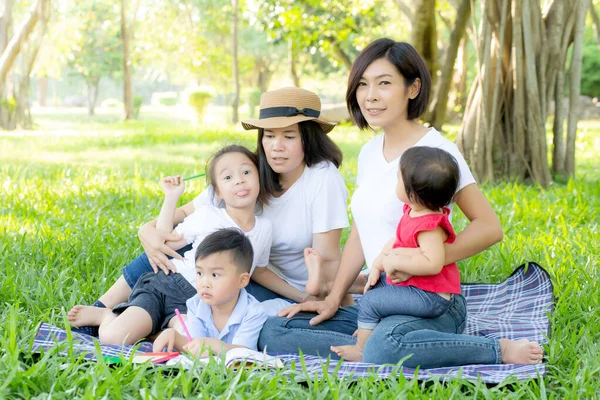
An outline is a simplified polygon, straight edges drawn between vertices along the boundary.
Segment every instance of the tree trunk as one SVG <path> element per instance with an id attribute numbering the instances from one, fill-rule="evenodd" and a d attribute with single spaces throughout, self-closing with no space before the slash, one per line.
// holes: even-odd
<path id="1" fill-rule="evenodd" d="M 0 58 L 0 84 L 4 83 L 7 75 L 15 60 L 20 51 L 21 47 L 33 30 L 41 15 L 44 2 L 49 0 L 38 0 L 31 10 L 29 17 L 23 24 L 16 35 L 9 41 Z"/>
<path id="2" fill-rule="evenodd" d="M 5 49 L 8 45 L 12 22 L 12 0 L 3 0 L 0 4 L 0 54 L 2 54 Z"/>
<path id="3" fill-rule="evenodd" d="M 100 78 L 92 78 L 86 81 L 87 86 L 88 108 L 88 116 L 95 116 L 95 108 L 98 95 L 99 84 Z"/>
<path id="4" fill-rule="evenodd" d="M 432 78 L 432 86 L 434 88 L 437 80 L 438 62 L 437 32 L 435 16 L 435 0 L 419 0 L 415 2 L 414 10 L 415 9 L 413 24 L 411 43 L 424 59 Z"/>
<path id="5" fill-rule="evenodd" d="M 404 1 L 400 0 L 396 0 L 396 3 L 398 7 L 406 16 L 408 20 L 411 25 L 411 31 L 412 29 L 412 24 L 414 17 L 413 11 L 412 10 Z"/>
<path id="6" fill-rule="evenodd" d="M 233 68 L 234 92 L 234 97 L 232 105 L 232 122 L 236 125 L 239 119 L 238 113 L 240 98 L 239 67 L 238 69 L 238 35 L 237 31 L 238 27 L 238 0 L 232 0 L 232 9 L 233 13 L 232 28 L 232 46 Z"/>
<path id="7" fill-rule="evenodd" d="M 29 99 L 29 95 L 30 77 L 40 48 L 42 44 L 50 14 L 50 10 L 49 3 L 44 3 L 37 36 L 32 34 L 33 38 L 28 43 L 28 48 L 21 52 L 23 59 L 23 70 L 16 98 L 15 121 L 17 125 L 21 125 L 24 129 L 33 129 L 33 121 L 31 115 Z"/>
<path id="8" fill-rule="evenodd" d="M 255 57 L 255 67 L 257 70 L 257 74 L 256 86 L 260 91 L 262 93 L 266 92 L 274 72 L 270 64 L 271 62 L 269 57 L 260 55 Z"/>
<path id="9" fill-rule="evenodd" d="M 467 23 L 470 17 L 471 11 L 471 0 L 462 0 L 457 11 L 457 15 L 455 25 L 450 38 L 450 42 L 446 51 L 446 56 L 434 97 L 433 101 L 430 103 L 429 112 L 429 120 L 432 126 L 441 131 L 442 126 L 445 121 L 448 102 L 448 97 L 452 80 L 454 67 L 456 60 L 460 43 L 465 34 Z"/>
<path id="10" fill-rule="evenodd" d="M 129 54 L 130 36 L 127 21 L 125 0 L 120 0 L 121 22 L 121 32 L 123 44 L 123 93 L 124 111 L 125 113 L 124 120 L 130 120 L 134 118 L 133 107 L 132 87 L 131 78 L 131 67 Z"/>
<path id="11" fill-rule="evenodd" d="M 42 76 L 44 77 L 40 77 L 37 81 L 38 85 L 38 87 L 39 105 L 42 107 L 46 107 L 47 103 L 48 83 L 48 77 L 46 76 Z"/>
<path id="12" fill-rule="evenodd" d="M 4 52 L 9 42 L 12 23 L 12 0 L 4 0 L 0 5 L 0 31 L 0 56 Z M 8 106 L 0 106 L 0 127 L 6 129 L 10 129 L 10 121 L 14 113 Z M 0 81 L 0 101 L 7 101 L 7 86 L 5 81 Z"/>
<path id="13" fill-rule="evenodd" d="M 547 157 L 546 122 L 550 100 L 562 96 L 564 61 L 560 54 L 566 54 L 565 38 L 570 37 L 573 23 L 563 23 L 567 17 L 566 11 L 571 8 L 571 0 L 553 0 L 548 4 L 547 11 L 543 14 L 538 0 L 486 0 L 482 5 L 482 26 L 478 38 L 478 73 L 467 104 L 462 129 L 456 140 L 478 179 L 489 179 L 503 177 L 520 180 L 528 178 L 546 187 L 551 180 Z M 555 124 L 562 124 L 561 103 L 557 101 Z M 572 69 L 571 88 L 577 78 L 577 71 Z M 582 60 L 574 58 L 574 63 L 580 65 Z"/>
<path id="14" fill-rule="evenodd" d="M 468 39 L 465 35 L 462 40 L 461 45 L 459 51 L 459 60 L 460 60 L 455 81 L 456 82 L 455 87 L 455 96 L 454 105 L 459 107 L 463 112 L 466 105 L 467 95 L 467 87 L 468 63 L 469 59 L 468 48 Z"/>
<path id="15" fill-rule="evenodd" d="M 332 38 L 328 38 L 336 59 L 342 63 L 346 68 L 349 72 L 351 69 L 353 64 L 351 59 L 350 58 L 344 51 L 340 46 L 338 41 L 337 40 Z"/>
<path id="16" fill-rule="evenodd" d="M 597 38 L 598 46 L 600 49 L 600 20 L 598 16 L 598 14 L 595 8 L 593 3 L 590 3 L 589 7 L 590 9 L 590 13 L 592 20 L 594 28 L 595 33 Z"/>
<path id="17" fill-rule="evenodd" d="M 573 44 L 573 50 L 569 74 L 570 82 L 569 111 L 567 123 L 567 135 L 565 167 L 565 172 L 571 177 L 575 177 L 575 148 L 577 125 L 579 117 L 579 101 L 581 82 L 582 59 L 583 47 L 583 38 L 585 26 L 585 18 L 590 0 L 579 0 L 577 11 Z"/>
<path id="18" fill-rule="evenodd" d="M 300 87 L 300 78 L 297 72 L 296 67 L 296 62 L 297 62 L 295 49 L 294 48 L 292 39 L 290 38 L 288 41 L 288 56 L 289 72 L 295 87 Z"/>

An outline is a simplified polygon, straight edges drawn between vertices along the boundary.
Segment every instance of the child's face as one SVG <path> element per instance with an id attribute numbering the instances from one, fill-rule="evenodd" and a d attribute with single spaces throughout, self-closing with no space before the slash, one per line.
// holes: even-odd
<path id="1" fill-rule="evenodd" d="M 235 265 L 229 251 L 222 251 L 224 252 L 214 253 L 203 259 L 196 260 L 196 285 L 197 291 L 202 300 L 210 306 L 219 306 L 233 301 L 237 301 L 239 290 L 247 285 L 250 278 L 250 274 L 246 272 L 240 272 L 240 269 Z"/>
<path id="2" fill-rule="evenodd" d="M 406 204 L 412 205 L 406 193 L 402 176 L 400 169 L 399 168 L 397 174 L 398 178 L 398 181 L 396 189 L 396 194 L 398 199 Z"/>
<path id="3" fill-rule="evenodd" d="M 223 154 L 217 161 L 215 167 L 215 190 L 218 197 L 224 201 L 227 207 L 238 208 L 247 208 L 254 210 L 260 189 L 258 170 L 252 161 L 244 154 L 237 152 Z"/>

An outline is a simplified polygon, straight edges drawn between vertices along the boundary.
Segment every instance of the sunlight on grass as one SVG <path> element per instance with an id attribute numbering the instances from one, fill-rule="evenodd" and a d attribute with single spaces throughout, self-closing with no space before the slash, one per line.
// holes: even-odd
<path id="1" fill-rule="evenodd" d="M 534 261 L 546 268 L 552 277 L 557 298 L 552 319 L 552 337 L 547 347 L 549 375 L 544 379 L 522 382 L 510 381 L 494 387 L 458 379 L 448 383 L 407 381 L 401 374 L 382 381 L 373 376 L 350 383 L 333 375 L 311 380 L 304 387 L 278 373 L 271 375 L 258 371 L 242 371 L 239 379 L 218 366 L 168 376 L 151 367 L 127 365 L 114 369 L 101 362 L 85 362 L 74 356 L 62 357 L 51 352 L 34 361 L 29 354 L 18 351 L 27 348 L 40 320 L 63 326 L 66 311 L 74 304 L 94 301 L 120 275 L 122 266 L 142 251 L 137 239 L 138 226 L 156 215 L 163 199 L 157 180 L 168 174 L 190 175 L 204 171 L 207 158 L 224 144 L 239 142 L 254 149 L 256 132 L 242 132 L 240 128 L 201 129 L 184 122 L 170 123 L 159 119 L 123 123 L 107 114 L 90 120 L 83 114 L 67 123 L 66 116 L 43 115 L 38 118 L 39 130 L 32 133 L 0 134 L 0 180 L 3 201 L 0 207 L 0 299 L 2 303 L 0 333 L 0 398 L 28 398 L 44 393 L 67 397 L 185 397 L 199 394 L 208 398 L 229 395 L 235 381 L 235 396 L 247 396 L 260 390 L 264 398 L 300 397 L 333 398 L 413 397 L 420 398 L 480 397 L 489 398 L 573 397 L 596 398 L 600 391 L 596 377 L 600 371 L 600 295 L 600 245 L 600 167 L 600 121 L 582 121 L 577 148 L 577 180 L 552 184 L 548 190 L 514 182 L 481 185 L 501 221 L 505 236 L 500 244 L 459 264 L 464 282 L 501 281 L 523 262 Z M 361 146 L 373 136 L 373 132 L 360 132 L 354 127 L 339 127 L 330 135 L 345 151 L 341 171 L 351 193 L 355 189 L 356 162 Z M 182 202 L 188 202 L 205 187 L 205 179 L 190 181 Z M 467 220 L 458 210 L 453 221 L 457 231 L 464 229 Z M 449 138 L 457 134 L 458 126 L 448 126 Z"/>

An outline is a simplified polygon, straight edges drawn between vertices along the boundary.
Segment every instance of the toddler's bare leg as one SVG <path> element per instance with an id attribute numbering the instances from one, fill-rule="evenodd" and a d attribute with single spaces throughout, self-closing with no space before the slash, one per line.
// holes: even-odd
<path id="1" fill-rule="evenodd" d="M 150 314 L 142 308 L 133 306 L 127 308 L 124 312 L 117 316 L 111 313 L 114 318 L 106 318 L 100 326 L 99 331 L 99 338 L 102 343 L 107 344 L 126 344 L 130 345 L 147 336 L 152 332 L 152 320 Z"/>
<path id="2" fill-rule="evenodd" d="M 311 248 L 306 248 L 304 251 L 305 264 L 308 271 L 308 278 L 305 290 L 308 294 L 319 297 L 324 297 L 323 295 L 327 290 L 326 282 L 323 275 L 322 261 L 320 255 Z"/>
<path id="3" fill-rule="evenodd" d="M 113 308 L 118 304 L 127 301 L 129 296 L 131 293 L 131 289 L 127 283 L 123 275 L 121 275 L 115 283 L 101 296 L 99 300 L 108 308 Z"/>

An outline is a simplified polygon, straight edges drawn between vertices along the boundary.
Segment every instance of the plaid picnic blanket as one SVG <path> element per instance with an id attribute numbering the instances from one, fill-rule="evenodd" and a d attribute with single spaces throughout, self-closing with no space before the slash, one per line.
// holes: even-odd
<path id="1" fill-rule="evenodd" d="M 553 310 L 553 289 L 549 274 L 538 264 L 530 262 L 517 268 L 508 279 L 498 284 L 478 283 L 462 285 L 463 294 L 467 300 L 468 319 L 465 334 L 490 337 L 515 339 L 524 338 L 546 344 L 550 331 L 549 313 Z M 509 377 L 520 379 L 536 378 L 546 374 L 545 364 L 526 365 L 506 364 L 480 365 L 417 370 L 404 367 L 400 370 L 407 379 L 447 379 L 460 376 L 464 379 L 479 380 L 488 383 L 498 383 Z M 331 361 L 315 356 L 303 355 L 304 368 L 299 354 L 277 355 L 285 364 L 288 372 L 303 376 L 305 367 L 309 377 L 326 373 L 352 378 L 370 376 L 373 372 L 382 378 L 386 378 L 397 371 L 393 365 L 380 365 L 356 362 L 343 362 Z M 62 344 L 59 353 L 66 354 L 71 351 L 88 359 L 96 359 L 96 339 L 88 335 L 72 333 L 72 341 L 68 344 L 67 333 L 64 329 L 41 322 L 31 352 L 47 351 L 53 347 Z M 150 352 L 152 347 L 150 343 L 144 342 L 137 346 L 99 345 L 104 357 L 129 357 L 133 351 Z"/>

